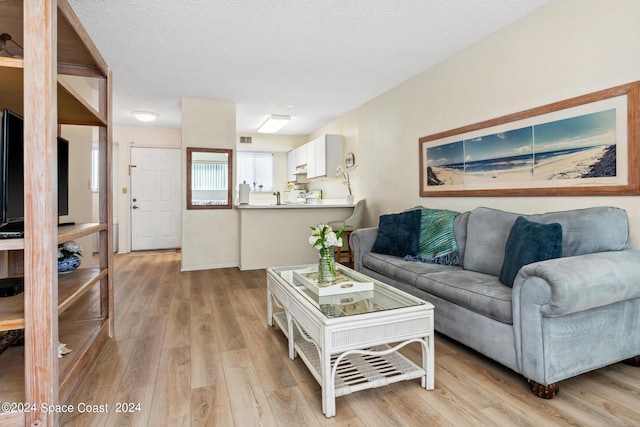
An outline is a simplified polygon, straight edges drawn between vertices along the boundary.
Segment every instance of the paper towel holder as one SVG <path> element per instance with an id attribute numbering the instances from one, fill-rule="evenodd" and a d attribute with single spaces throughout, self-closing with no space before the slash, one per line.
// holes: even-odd
<path id="1" fill-rule="evenodd" d="M 232 209 L 233 205 L 232 191 L 233 175 L 233 149 L 226 149 L 191 147 L 187 147 L 187 189 L 187 209 Z"/>
<path id="2" fill-rule="evenodd" d="M 250 192 L 250 184 L 246 183 L 246 181 L 245 181 L 241 184 L 239 184 L 238 201 L 240 205 L 245 205 L 249 204 Z"/>

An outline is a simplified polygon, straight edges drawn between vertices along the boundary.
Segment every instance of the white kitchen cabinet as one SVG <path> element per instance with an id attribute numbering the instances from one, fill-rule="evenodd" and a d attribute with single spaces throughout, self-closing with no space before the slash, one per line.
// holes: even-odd
<path id="1" fill-rule="evenodd" d="M 337 168 L 340 164 L 342 159 L 342 135 L 332 135 L 328 134 L 315 139 L 306 144 L 307 148 L 307 179 L 313 179 L 334 176 Z"/>
<path id="2" fill-rule="evenodd" d="M 296 171 L 295 150 L 290 150 L 287 154 L 287 178 L 288 182 L 294 182 L 296 181 L 296 177 L 295 173 Z"/>
<path id="3" fill-rule="evenodd" d="M 295 182 L 297 179 L 296 173 L 298 173 L 302 169 L 306 170 L 307 160 L 307 156 L 308 144 L 305 144 L 297 148 L 288 152 L 288 166 L 287 170 L 288 176 L 288 181 Z"/>
<path id="4" fill-rule="evenodd" d="M 299 147 L 294 150 L 295 154 L 296 168 L 302 168 L 306 166 L 307 164 L 307 146 L 306 144 Z"/>

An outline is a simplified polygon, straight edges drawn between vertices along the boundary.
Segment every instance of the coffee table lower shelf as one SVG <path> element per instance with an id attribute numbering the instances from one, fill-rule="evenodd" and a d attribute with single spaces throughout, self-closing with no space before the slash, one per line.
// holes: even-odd
<path id="1" fill-rule="evenodd" d="M 406 343 L 402 343 L 393 348 L 388 345 L 382 345 L 360 350 L 354 350 L 340 359 L 337 369 L 334 364 L 341 355 L 337 354 L 331 356 L 331 366 L 335 373 L 334 383 L 335 389 L 335 397 L 343 396 L 354 392 L 388 385 L 397 382 L 420 378 L 425 378 L 426 371 L 396 351 Z M 316 345 L 306 340 L 294 322 L 294 348 L 318 383 L 323 387 L 320 356 Z M 285 312 L 278 312 L 273 314 L 275 322 L 287 337 L 288 333 L 286 316 Z"/>

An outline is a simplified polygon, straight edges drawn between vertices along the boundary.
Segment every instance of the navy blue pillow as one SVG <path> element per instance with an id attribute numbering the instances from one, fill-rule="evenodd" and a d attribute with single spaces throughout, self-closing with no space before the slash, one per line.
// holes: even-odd
<path id="1" fill-rule="evenodd" d="M 377 237 L 372 249 L 372 252 L 403 257 L 407 255 L 417 255 L 419 245 L 421 214 L 421 210 L 413 210 L 395 214 L 389 214 L 380 216 Z"/>
<path id="2" fill-rule="evenodd" d="M 562 226 L 558 223 L 545 224 L 529 221 L 525 218 L 520 216 L 516 220 L 510 231 L 505 247 L 505 255 L 499 277 L 500 282 L 509 287 L 513 287 L 513 283 L 520 269 L 525 265 L 540 261 L 562 257 Z"/>

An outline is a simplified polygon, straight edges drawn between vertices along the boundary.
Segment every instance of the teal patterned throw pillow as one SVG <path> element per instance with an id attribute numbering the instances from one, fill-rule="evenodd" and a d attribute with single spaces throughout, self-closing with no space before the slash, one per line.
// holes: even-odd
<path id="1" fill-rule="evenodd" d="M 430 209 L 420 206 L 414 209 L 419 209 L 421 213 L 421 219 L 418 252 L 415 257 L 405 257 L 406 260 L 449 265 L 460 265 L 458 248 L 454 230 L 454 220 L 458 212 L 448 210 Z"/>

